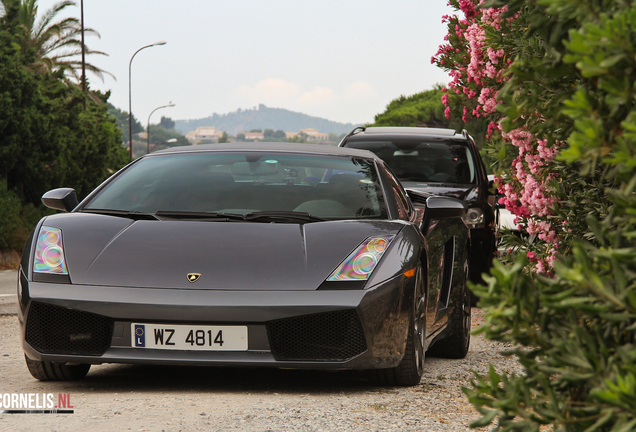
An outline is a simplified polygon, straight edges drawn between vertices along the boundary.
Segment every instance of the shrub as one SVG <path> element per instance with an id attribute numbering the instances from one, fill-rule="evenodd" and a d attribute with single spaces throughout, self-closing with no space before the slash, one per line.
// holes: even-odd
<path id="1" fill-rule="evenodd" d="M 545 424 L 559 431 L 636 431 L 636 44 L 636 5 L 620 0 L 494 0 L 480 6 L 481 0 L 450 0 L 453 5 L 464 13 L 466 18 L 449 17 L 449 44 L 441 47 L 437 62 L 455 72 L 450 99 L 470 107 L 462 112 L 489 116 L 505 139 L 518 149 L 513 166 L 504 171 L 508 204 L 524 218 L 529 229 L 540 228 L 540 242 L 524 246 L 542 256 L 532 268 L 525 254 L 517 254 L 507 267 L 497 262 L 485 285 L 471 287 L 481 298 L 479 305 L 486 310 L 487 325 L 481 329 L 488 338 L 510 342 L 517 346 L 507 353 L 517 356 L 525 372 L 520 376 L 508 376 L 493 370 L 485 377 L 477 376 L 465 393 L 483 416 L 471 426 L 495 425 L 494 430 L 518 430 L 539 431 Z M 481 76 L 480 63 L 492 76 Z M 490 146 L 494 155 L 503 148 Z M 476 99 L 486 91 L 488 97 Z"/>

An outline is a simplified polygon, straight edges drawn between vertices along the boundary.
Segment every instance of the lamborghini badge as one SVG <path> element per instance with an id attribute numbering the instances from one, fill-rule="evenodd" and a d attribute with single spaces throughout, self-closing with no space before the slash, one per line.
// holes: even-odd
<path id="1" fill-rule="evenodd" d="M 201 276 L 201 274 L 197 273 L 188 273 L 187 276 L 188 281 L 191 283 L 193 283 L 197 281 Z"/>

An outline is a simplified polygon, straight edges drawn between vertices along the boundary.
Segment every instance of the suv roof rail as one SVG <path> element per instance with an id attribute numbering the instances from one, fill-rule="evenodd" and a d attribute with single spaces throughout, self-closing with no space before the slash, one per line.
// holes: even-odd
<path id="1" fill-rule="evenodd" d="M 361 131 L 359 132 L 364 132 L 366 129 L 367 128 L 363 126 L 360 126 L 356 127 L 352 130 L 344 137 L 345 139 L 350 136 L 355 134 L 356 132 Z"/>
<path id="2" fill-rule="evenodd" d="M 468 131 L 466 129 L 462 129 L 462 132 L 461 132 L 464 138 L 468 139 L 469 135 Z"/>
<path id="3" fill-rule="evenodd" d="M 353 135 L 358 131 L 363 132 L 366 130 L 366 127 L 362 126 L 358 126 L 351 130 L 348 134 L 343 137 L 339 144 L 339 146 L 343 144 L 347 138 Z"/>

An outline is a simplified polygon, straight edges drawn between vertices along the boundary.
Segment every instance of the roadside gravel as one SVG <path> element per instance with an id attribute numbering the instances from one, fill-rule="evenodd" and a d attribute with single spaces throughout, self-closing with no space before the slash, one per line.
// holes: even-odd
<path id="1" fill-rule="evenodd" d="M 39 382 L 31 378 L 24 364 L 15 316 L 0 316 L 0 393 L 69 393 L 75 414 L 0 414 L 0 431 L 224 431 L 228 430 L 249 431 L 470 431 L 467 425 L 479 416 L 461 390 L 473 377 L 471 370 L 485 375 L 491 362 L 498 371 L 521 372 L 515 360 L 498 354 L 506 345 L 485 340 L 482 336 L 473 336 L 469 355 L 463 360 L 428 358 L 420 385 L 410 388 L 383 388 L 370 386 L 361 374 L 353 372 L 331 372 L 264 369 L 200 368 L 118 365 L 95 366 L 84 381 L 60 383 Z M 473 308 L 473 327 L 483 324 L 483 312 Z"/>

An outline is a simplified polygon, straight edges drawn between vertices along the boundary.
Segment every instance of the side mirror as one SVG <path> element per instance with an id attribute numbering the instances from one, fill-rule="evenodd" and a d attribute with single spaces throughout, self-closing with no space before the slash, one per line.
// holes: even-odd
<path id="1" fill-rule="evenodd" d="M 432 196 L 426 199 L 426 208 L 421 226 L 422 233 L 426 234 L 433 220 L 440 220 L 456 218 L 461 218 L 466 214 L 467 210 L 464 202 L 450 197 Z"/>
<path id="2" fill-rule="evenodd" d="M 41 197 L 42 202 L 46 207 L 57 210 L 68 212 L 72 211 L 79 203 L 74 189 L 70 188 L 59 188 L 47 192 Z"/>
<path id="3" fill-rule="evenodd" d="M 427 198 L 426 203 L 426 211 L 425 216 L 427 220 L 440 220 L 454 218 L 461 218 L 466 214 L 467 210 L 465 203 L 463 201 L 448 197 L 436 196 Z"/>

